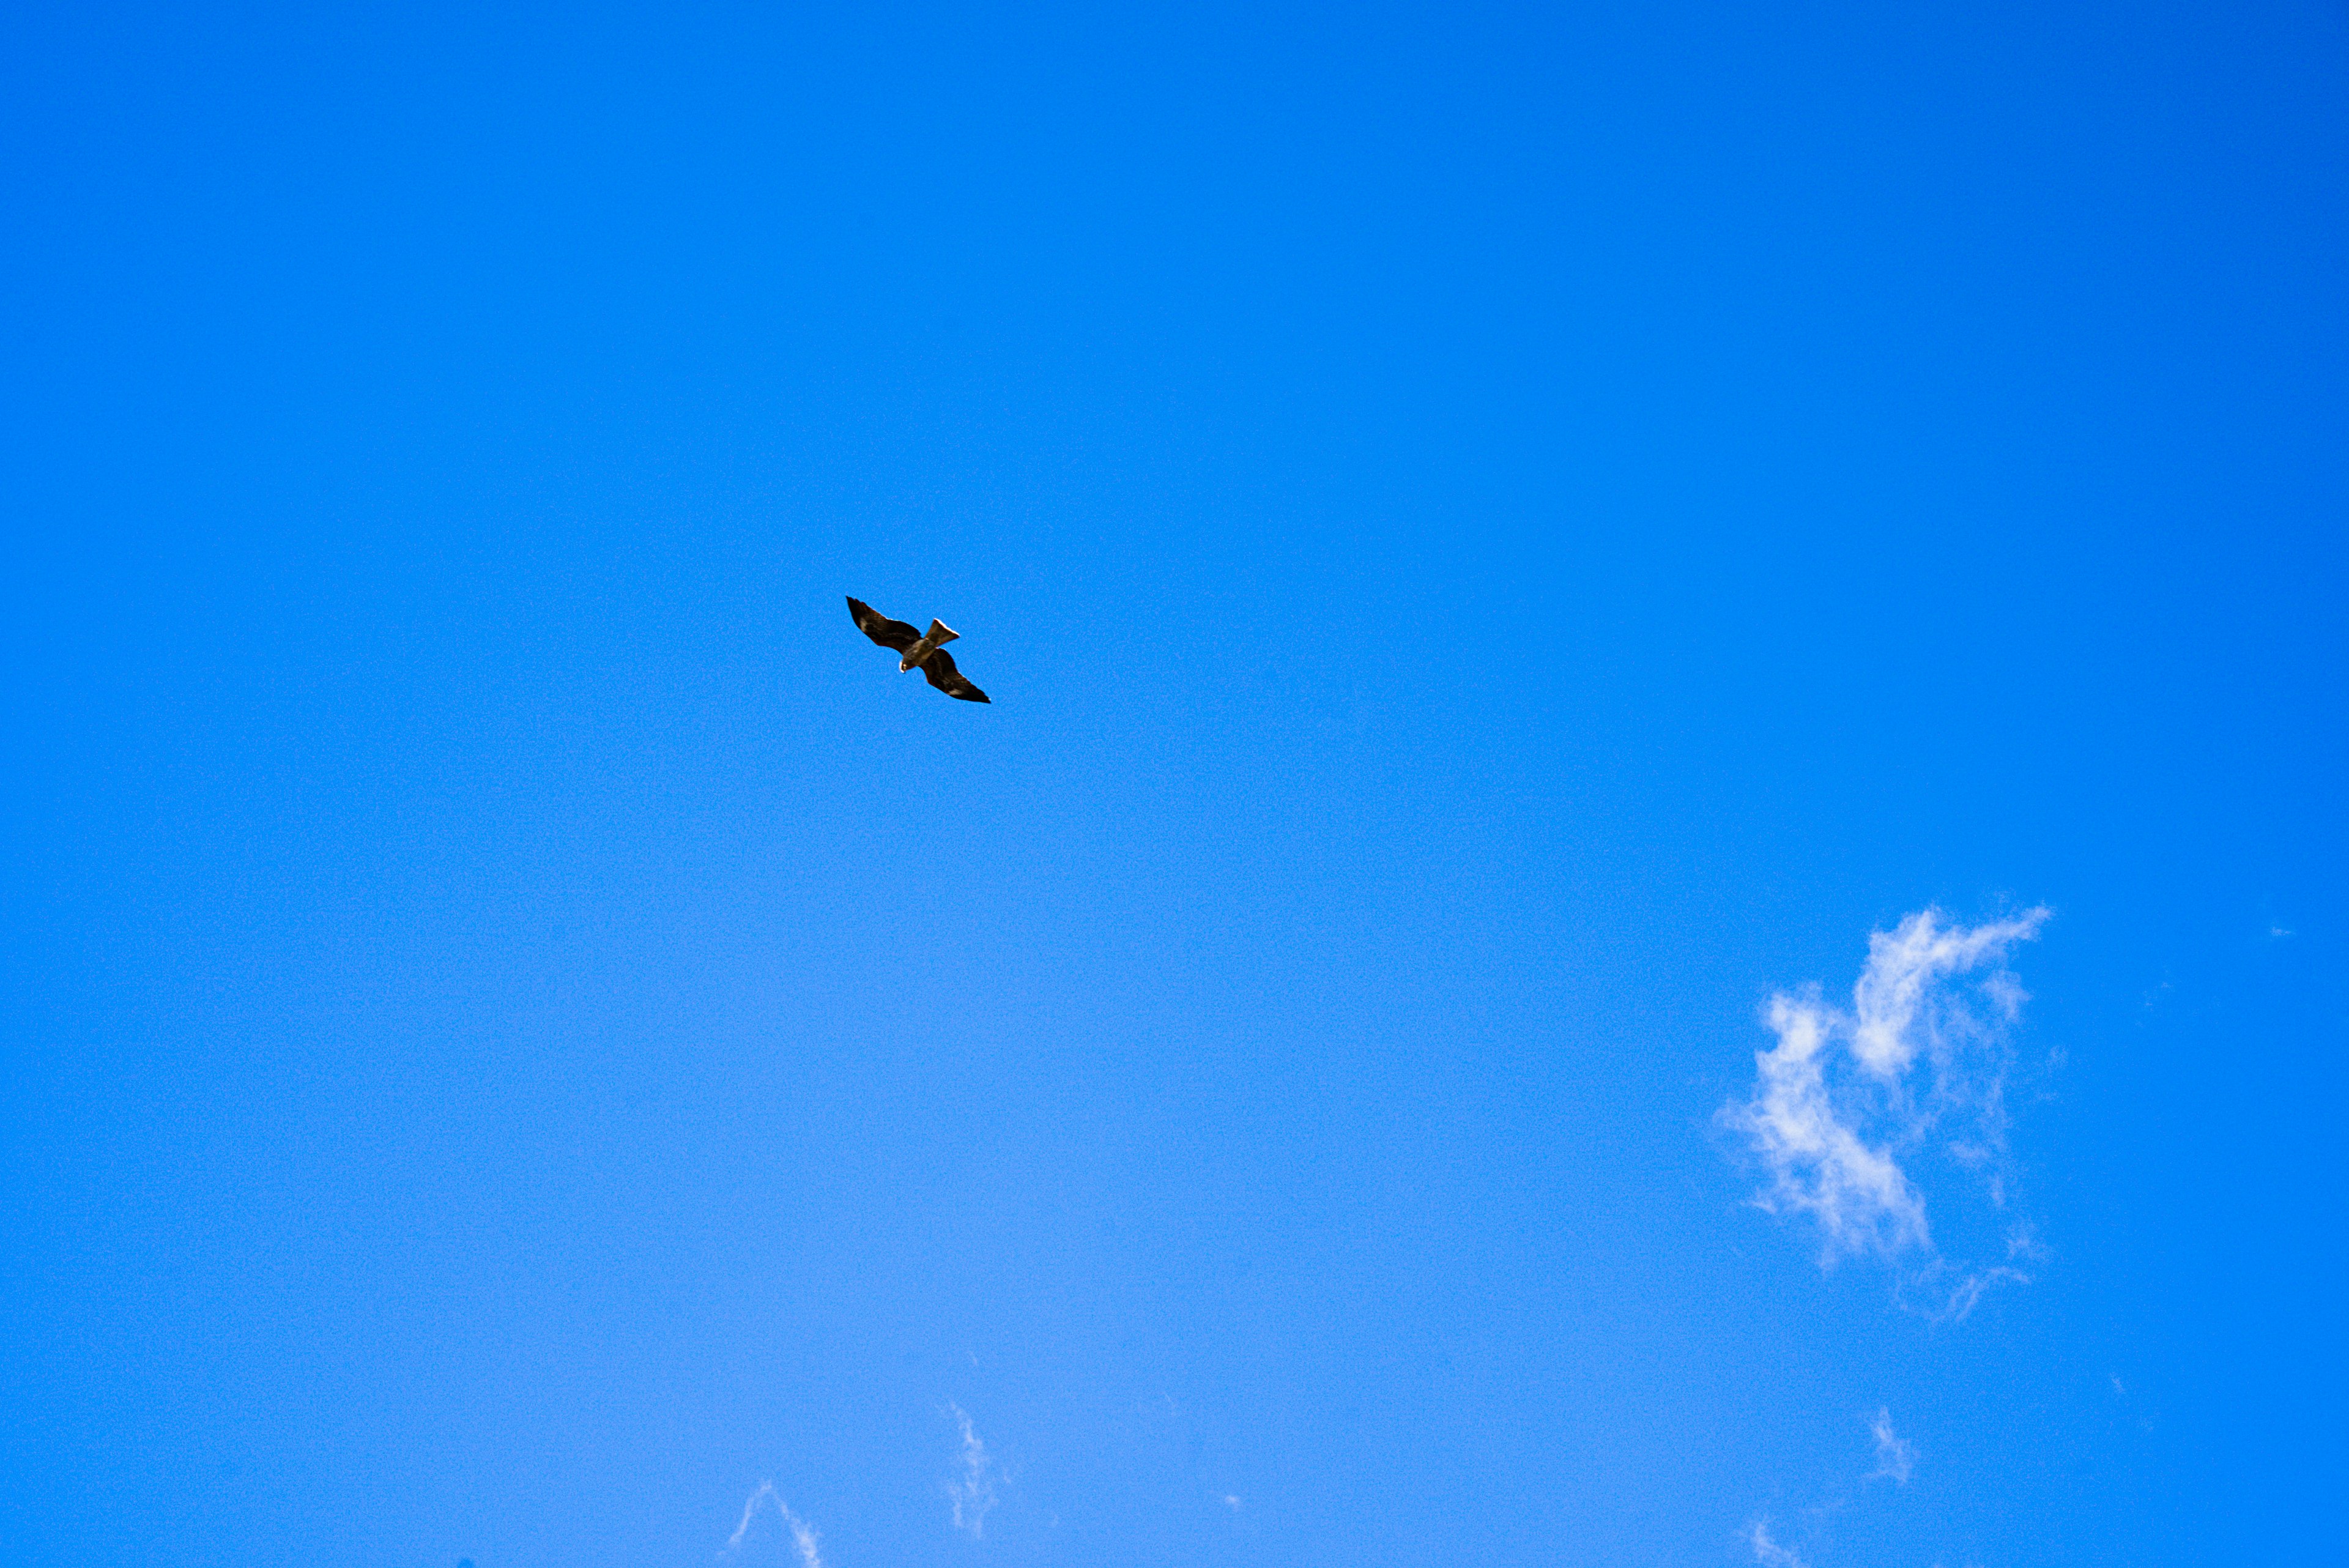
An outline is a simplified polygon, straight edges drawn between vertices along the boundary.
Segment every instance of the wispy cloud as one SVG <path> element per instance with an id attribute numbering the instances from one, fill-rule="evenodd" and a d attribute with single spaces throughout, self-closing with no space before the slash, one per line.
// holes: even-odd
<path id="1" fill-rule="evenodd" d="M 771 1482 L 762 1482 L 747 1501 L 738 1526 L 721 1552 L 721 1558 L 739 1554 L 762 1504 L 771 1503 L 789 1533 L 803 1568 L 822 1568 L 817 1533 L 787 1505 Z"/>
<path id="2" fill-rule="evenodd" d="M 1807 1568 L 1806 1563 L 1797 1553 L 1775 1542 L 1770 1534 L 1766 1520 L 1757 1520 L 1750 1526 L 1747 1539 L 1753 1550 L 1756 1563 L 1765 1568 Z"/>
<path id="3" fill-rule="evenodd" d="M 1947 1265 L 1935 1243 L 1923 1193 L 1901 1158 L 1928 1145 L 1976 1178 L 1992 1207 L 2004 1207 L 2006 1141 L 2005 1078 L 2012 1058 L 2007 1034 L 2028 996 L 2001 961 L 2013 945 L 2033 939 L 2050 913 L 2044 908 L 1968 929 L 1930 908 L 1870 936 L 1868 957 L 1847 1011 L 1824 1000 L 1816 987 L 1773 996 L 1763 1014 L 1778 1044 L 1756 1054 L 1756 1085 L 1749 1099 L 1723 1106 L 1719 1121 L 1741 1138 L 1768 1180 L 1754 1201 L 1768 1212 L 1805 1216 L 1819 1234 L 1822 1264 L 1861 1253 L 1900 1263 L 1939 1297 L 1942 1314 L 1961 1317 L 1992 1280 L 2022 1277 L 2011 1266 L 1972 1270 Z"/>
<path id="4" fill-rule="evenodd" d="M 1866 1480 L 1889 1479 L 1899 1485 L 1905 1485 L 1914 1469 L 1915 1454 L 1914 1447 L 1896 1435 L 1888 1407 L 1880 1407 L 1870 1427 L 1876 1448 L 1877 1464 Z"/>
<path id="5" fill-rule="evenodd" d="M 949 1405 L 947 1411 L 958 1425 L 961 1442 L 956 1475 L 947 1481 L 947 1490 L 951 1504 L 953 1526 L 978 1539 L 982 1536 L 984 1517 L 997 1501 L 996 1484 L 998 1472 L 991 1456 L 976 1432 L 970 1418 L 958 1405 Z"/>

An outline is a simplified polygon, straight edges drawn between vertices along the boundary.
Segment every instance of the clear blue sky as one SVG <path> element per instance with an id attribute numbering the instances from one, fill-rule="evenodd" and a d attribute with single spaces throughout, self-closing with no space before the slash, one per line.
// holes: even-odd
<path id="1" fill-rule="evenodd" d="M 1 478 L 0 773 L 0 1547 L 10 1563 L 477 1568 L 1568 1563 L 1940 1568 L 2345 1561 L 2343 1113 L 2349 1041 L 2349 7 L 2250 4 L 484 10 L 16 5 L 0 25 Z M 952 626 L 989 707 L 947 701 L 855 633 L 842 597 Z"/>

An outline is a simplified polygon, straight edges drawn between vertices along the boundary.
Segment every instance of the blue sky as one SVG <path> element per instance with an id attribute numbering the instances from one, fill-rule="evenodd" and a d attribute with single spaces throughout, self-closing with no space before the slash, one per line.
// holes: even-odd
<path id="1" fill-rule="evenodd" d="M 2309 3 L 2188 5 L 271 11 L 16 6 L 0 25 L 0 441 L 13 568 L 0 576 L 5 1284 L 0 1538 L 22 1563 L 362 1565 L 1759 1563 L 1767 1568 L 2343 1561 L 2342 1266 L 2349 406 L 2349 11 Z M 988 707 L 946 701 L 855 633 L 842 597 L 954 625 Z"/>

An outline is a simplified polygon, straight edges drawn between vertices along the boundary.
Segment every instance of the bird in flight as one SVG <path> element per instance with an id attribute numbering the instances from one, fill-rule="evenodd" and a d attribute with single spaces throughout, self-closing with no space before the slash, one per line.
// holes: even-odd
<path id="1" fill-rule="evenodd" d="M 928 683 L 952 698 L 983 703 L 990 701 L 986 693 L 962 676 L 942 645 L 959 635 L 933 618 L 927 634 L 918 633 L 912 625 L 885 618 L 862 601 L 849 596 L 847 603 L 856 626 L 875 644 L 902 652 L 900 673 L 920 667 Z"/>

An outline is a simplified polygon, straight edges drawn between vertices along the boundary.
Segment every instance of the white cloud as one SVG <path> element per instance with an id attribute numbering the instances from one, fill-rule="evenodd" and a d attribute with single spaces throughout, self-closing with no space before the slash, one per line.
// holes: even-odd
<path id="1" fill-rule="evenodd" d="M 1756 1563 L 1765 1568 L 1808 1568 L 1803 1559 L 1793 1551 L 1776 1542 L 1770 1535 L 1766 1521 L 1756 1520 L 1751 1526 L 1748 1534 L 1748 1541 L 1754 1552 Z"/>
<path id="2" fill-rule="evenodd" d="M 1876 1448 L 1877 1466 L 1866 1480 L 1889 1479 L 1899 1485 L 1904 1485 L 1911 1475 L 1915 1461 L 1914 1447 L 1896 1435 L 1888 1407 L 1880 1407 L 1870 1427 Z"/>
<path id="3" fill-rule="evenodd" d="M 1766 1017 L 1781 1044 L 1775 1050 L 1756 1054 L 1759 1084 L 1746 1106 L 1728 1108 L 1725 1118 L 1746 1134 L 1772 1177 L 1773 1189 L 1756 1200 L 1773 1211 L 1808 1212 L 1821 1227 L 1829 1254 L 1872 1250 L 1889 1253 L 1930 1242 L 1923 1204 L 1888 1148 L 1872 1147 L 1838 1114 L 1826 1072 L 1840 1015 L 1814 998 L 1800 1000 L 1781 995 L 1773 998 Z"/>
<path id="4" fill-rule="evenodd" d="M 1848 1012 L 1824 1000 L 1816 988 L 1773 996 L 1764 1013 L 1776 1048 L 1756 1053 L 1756 1085 L 1749 1099 L 1723 1106 L 1720 1123 L 1741 1137 L 1768 1181 L 1754 1201 L 1771 1213 L 1804 1215 L 1817 1229 L 1825 1265 L 1848 1255 L 1871 1254 L 1909 1269 L 1911 1281 L 1940 1300 L 1940 1314 L 1961 1316 L 1994 1279 L 2023 1277 L 2010 1267 L 1971 1270 L 1945 1263 L 1936 1245 L 1923 1193 L 1901 1158 L 1939 1140 L 1937 1152 L 1977 1179 L 1993 1209 L 2005 1201 L 2007 1032 L 2028 998 L 2013 975 L 1999 966 L 2009 947 L 2034 937 L 2050 912 L 2035 908 L 2014 919 L 1966 929 L 1930 908 L 1907 918 L 1891 932 L 1876 931 Z M 1958 980 L 1988 970 L 1970 986 Z"/>
<path id="5" fill-rule="evenodd" d="M 969 1417 L 957 1405 L 948 1405 L 947 1411 L 959 1426 L 961 1444 L 957 1475 L 947 1482 L 947 1490 L 951 1503 L 953 1527 L 968 1532 L 975 1540 L 982 1536 L 984 1517 L 997 1501 L 996 1482 L 998 1471 L 984 1444 L 976 1433 Z"/>
<path id="6" fill-rule="evenodd" d="M 819 1541 L 815 1532 L 790 1509 L 771 1482 L 762 1482 L 746 1502 L 740 1522 L 719 1555 L 730 1556 L 740 1552 L 761 1504 L 771 1501 L 790 1534 L 793 1548 L 804 1568 L 823 1568 L 819 1554 Z"/>

